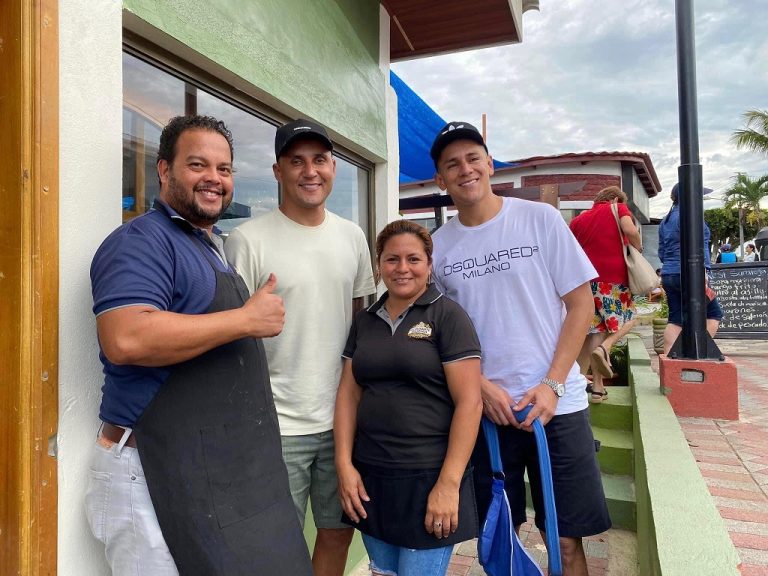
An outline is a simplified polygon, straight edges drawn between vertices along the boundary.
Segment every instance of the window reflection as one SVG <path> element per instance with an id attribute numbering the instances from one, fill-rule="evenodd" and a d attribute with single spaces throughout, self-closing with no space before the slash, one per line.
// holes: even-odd
<path id="1" fill-rule="evenodd" d="M 159 194 L 156 160 L 162 127 L 174 116 L 194 113 L 212 116 L 224 121 L 233 134 L 234 144 L 235 189 L 233 201 L 217 225 L 225 235 L 249 218 L 277 208 L 279 195 L 278 186 L 273 174 L 275 125 L 128 53 L 123 53 L 123 222 L 148 211 Z M 328 209 L 359 224 L 368 236 L 368 209 L 369 171 L 337 155 L 337 172 L 333 191 L 328 201 Z"/>
<path id="2" fill-rule="evenodd" d="M 335 154 L 336 164 L 336 175 L 332 192 L 327 201 L 326 205 L 329 210 L 344 218 L 354 221 L 367 233 L 368 227 L 368 216 L 367 212 L 368 202 L 368 171 L 361 168 Z"/>
<path id="3" fill-rule="evenodd" d="M 273 174 L 275 126 L 199 89 L 197 103 L 197 113 L 212 116 L 223 121 L 233 134 L 234 146 L 235 188 L 233 201 L 229 208 L 217 225 L 227 235 L 234 227 L 245 222 L 248 218 L 278 207 L 278 186 Z"/>

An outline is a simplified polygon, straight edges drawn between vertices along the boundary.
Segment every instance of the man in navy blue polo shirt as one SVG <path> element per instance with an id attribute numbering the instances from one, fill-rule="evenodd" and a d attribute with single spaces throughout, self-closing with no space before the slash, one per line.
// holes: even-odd
<path id="1" fill-rule="evenodd" d="M 231 201 L 234 190 L 232 136 L 223 123 L 211 117 L 191 116 L 173 118 L 161 134 L 157 163 L 161 194 L 151 211 L 119 227 L 100 245 L 91 267 L 94 308 L 105 378 L 100 413 L 102 423 L 94 449 L 86 503 L 88 519 L 95 536 L 103 542 L 113 575 L 135 574 L 170 575 L 311 574 L 310 560 L 291 499 L 261 337 L 271 337 L 281 332 L 285 314 L 281 298 L 273 293 L 277 281 L 274 276 L 251 297 L 241 277 L 228 264 L 214 225 Z"/>

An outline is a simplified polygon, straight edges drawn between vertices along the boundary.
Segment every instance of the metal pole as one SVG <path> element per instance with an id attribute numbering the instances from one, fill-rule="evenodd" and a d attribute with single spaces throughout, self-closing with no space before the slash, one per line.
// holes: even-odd
<path id="1" fill-rule="evenodd" d="M 682 334 L 670 352 L 670 356 L 688 359 L 717 358 L 721 356 L 706 330 L 706 312 L 703 225 L 702 168 L 699 162 L 694 31 L 692 0 L 676 0 L 677 55 L 681 165 L 678 170 L 679 178 L 678 196 L 680 205 L 681 278 L 683 306 Z"/>

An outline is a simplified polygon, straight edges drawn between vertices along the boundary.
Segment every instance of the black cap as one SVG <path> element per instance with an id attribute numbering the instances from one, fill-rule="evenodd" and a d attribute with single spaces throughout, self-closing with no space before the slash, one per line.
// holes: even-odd
<path id="1" fill-rule="evenodd" d="M 676 202 L 678 198 L 678 195 L 679 183 L 676 183 L 671 190 L 671 196 L 672 200 Z M 703 187 L 702 190 L 702 195 L 706 195 L 712 192 L 713 190 L 709 188 Z"/>
<path id="2" fill-rule="evenodd" d="M 431 156 L 436 166 L 441 153 L 445 147 L 457 140 L 467 139 L 482 145 L 487 153 L 488 150 L 483 138 L 477 128 L 467 122 L 448 122 L 440 131 L 435 138 L 430 151 Z"/>
<path id="3" fill-rule="evenodd" d="M 314 122 L 304 119 L 297 119 L 278 128 L 275 137 L 275 153 L 277 160 L 294 141 L 302 139 L 317 140 L 324 144 L 329 150 L 333 150 L 333 145 L 324 127 Z"/>

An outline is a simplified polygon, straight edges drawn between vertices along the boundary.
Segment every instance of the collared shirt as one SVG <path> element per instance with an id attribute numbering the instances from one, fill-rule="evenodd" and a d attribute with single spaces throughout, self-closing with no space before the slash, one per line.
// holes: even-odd
<path id="1" fill-rule="evenodd" d="M 213 264 L 221 271 L 229 271 L 215 243 L 216 236 L 194 227 L 166 204 L 158 201 L 152 210 L 122 225 L 107 237 L 97 251 L 91 265 L 91 277 L 94 314 L 98 315 L 121 307 L 144 305 L 160 310 L 186 314 L 201 314 L 207 311 L 215 295 L 216 282 Z M 102 420 L 118 425 L 131 427 L 140 416 L 170 372 L 165 367 L 115 366 L 101 353 L 105 377 L 100 414 Z M 214 255 L 210 259 L 203 256 L 200 247 Z"/>
<path id="2" fill-rule="evenodd" d="M 411 305 L 407 308 L 399 315 L 393 321 L 388 312 L 386 306 L 382 306 L 375 311 L 376 315 L 383 319 L 390 327 L 393 335 L 406 316 L 413 306 Z"/>
<path id="3" fill-rule="evenodd" d="M 357 431 L 353 455 L 355 459 L 372 465 L 405 468 L 423 468 L 440 467 L 445 456 L 454 406 L 445 375 L 444 364 L 480 356 L 480 345 L 471 320 L 456 303 L 442 295 L 433 284 L 408 310 L 393 321 L 381 312 L 388 297 L 386 293 L 373 305 L 355 317 L 343 356 L 352 360 L 353 374 L 362 391 L 357 414 Z"/>

